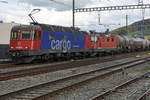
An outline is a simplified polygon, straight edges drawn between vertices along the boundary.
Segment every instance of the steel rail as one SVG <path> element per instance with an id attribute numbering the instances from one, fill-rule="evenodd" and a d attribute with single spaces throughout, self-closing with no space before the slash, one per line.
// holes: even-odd
<path id="1" fill-rule="evenodd" d="M 147 72 L 142 75 L 130 80 L 126 82 L 111 89 L 110 89 L 103 93 L 99 94 L 96 96 L 90 99 L 91 100 L 99 100 L 104 99 L 104 97 L 108 95 L 117 91 L 117 89 L 120 89 L 130 84 L 134 83 L 139 80 L 143 78 L 145 75 L 150 74 L 150 70 L 149 72 Z M 146 100 L 141 98 L 144 98 L 147 93 L 147 92 L 139 99 L 136 100 Z"/>
<path id="2" fill-rule="evenodd" d="M 137 99 L 135 100 L 146 100 L 146 96 L 150 94 L 150 89 L 148 90 L 142 95 L 140 95 L 142 96 Z"/>

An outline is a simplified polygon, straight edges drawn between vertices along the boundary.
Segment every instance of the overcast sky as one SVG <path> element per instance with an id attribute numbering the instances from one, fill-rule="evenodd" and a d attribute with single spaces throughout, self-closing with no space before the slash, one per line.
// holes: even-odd
<path id="1" fill-rule="evenodd" d="M 34 15 L 34 16 L 38 22 L 43 23 L 57 25 L 67 26 L 71 26 L 72 24 L 72 0 L 5 0 L 9 3 L 8 4 L 2 3 L 0 3 L 0 20 L 2 20 L 5 22 L 9 22 L 13 21 L 17 23 L 26 24 L 27 24 L 32 21 L 31 20 L 28 16 L 29 13 L 35 8 L 40 8 L 41 10 L 42 11 L 38 13 Z M 125 15 L 128 14 L 129 16 L 129 24 L 142 19 L 142 14 L 141 10 L 130 10 L 126 11 L 114 11 L 100 12 L 101 18 L 101 24 L 107 24 L 105 25 L 99 26 L 98 23 L 98 12 L 82 13 L 76 13 L 76 25 L 80 27 L 83 30 L 88 30 L 105 31 L 107 27 L 108 28 L 112 29 L 126 25 L 125 24 Z M 76 8 L 89 7 L 96 7 L 121 5 L 134 4 L 138 4 L 138 0 L 75 0 Z M 145 18 L 150 18 L 150 9 L 146 9 L 145 14 Z M 144 0 L 144 3 L 149 3 L 150 1 L 150 0 Z"/>

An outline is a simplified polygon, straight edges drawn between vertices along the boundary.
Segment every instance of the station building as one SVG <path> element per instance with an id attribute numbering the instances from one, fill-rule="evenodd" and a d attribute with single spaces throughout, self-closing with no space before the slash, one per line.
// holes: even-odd
<path id="1" fill-rule="evenodd" d="M 14 25 L 18 25 L 18 24 L 13 22 L 9 23 L 5 23 L 2 21 L 0 21 L 0 61 L 3 59 L 7 59 L 8 57 L 8 52 L 9 44 L 8 46 L 10 38 L 10 33 L 11 29 Z"/>
<path id="2" fill-rule="evenodd" d="M 15 25 L 16 25 L 18 24 L 13 22 L 9 23 L 5 23 L 1 21 L 0 22 L 0 44 L 9 44 L 10 34 L 11 28 Z"/>

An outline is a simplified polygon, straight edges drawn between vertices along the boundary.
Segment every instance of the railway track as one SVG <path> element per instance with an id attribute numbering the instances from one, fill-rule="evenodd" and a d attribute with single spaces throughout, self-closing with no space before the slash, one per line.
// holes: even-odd
<path id="1" fill-rule="evenodd" d="M 61 70 L 72 68 L 84 66 L 90 65 L 98 63 L 112 61 L 112 60 L 124 58 L 129 57 L 129 54 L 124 54 L 126 55 L 119 56 L 121 55 L 112 57 L 98 58 L 79 60 L 74 62 L 65 62 L 53 64 L 40 65 L 30 66 L 18 68 L 10 69 L 7 71 L 6 69 L 0 70 L 0 81 L 4 81 L 16 78 L 22 77 L 35 75 L 47 73 L 56 71 Z"/>
<path id="2" fill-rule="evenodd" d="M 26 100 L 45 100 L 51 96 L 49 95 L 56 94 L 57 94 L 67 89 L 72 88 L 76 86 L 80 86 L 84 84 L 86 84 L 98 78 L 107 77 L 105 76 L 113 74 L 117 72 L 121 72 L 122 70 L 122 68 L 130 68 L 135 66 L 139 64 L 145 63 L 148 59 L 150 57 L 147 57 L 133 61 L 130 61 L 125 63 L 115 64 L 117 65 L 112 65 L 102 68 L 97 69 L 95 70 L 89 71 L 82 73 L 76 73 L 70 76 L 59 79 L 52 82 L 49 82 L 42 84 L 30 87 L 16 91 L 11 92 L 6 94 L 0 95 L 0 100 L 21 100 L 19 99 Z"/>
<path id="3" fill-rule="evenodd" d="M 91 58 L 79 59 L 75 61 L 84 61 L 85 60 L 86 61 L 94 59 L 97 60 L 95 59 L 100 59 L 100 62 L 107 61 L 109 61 L 119 59 L 131 57 L 136 56 L 138 54 L 139 55 L 148 54 L 149 52 L 150 51 L 146 51 L 142 52 L 138 52 L 126 53 L 118 55 L 105 56 L 101 57 Z M 12 63 L 0 64 L 0 71 L 2 69 L 6 69 L 11 68 L 9 69 L 13 68 L 22 67 L 31 66 L 29 67 L 37 65 L 43 65 L 43 61 L 42 63 L 38 62 L 31 64 L 26 64 L 16 65 Z M 47 62 L 44 62 L 45 65 L 50 64 L 60 63 L 69 62 L 67 61 L 58 61 L 60 62 L 54 61 L 49 62 L 51 63 Z M 113 56 L 113 60 L 112 58 Z"/>
<path id="4" fill-rule="evenodd" d="M 89 100 L 111 100 L 109 99 L 114 100 L 148 100 L 150 99 L 146 99 L 146 93 L 147 95 L 150 90 L 150 87 L 149 86 L 145 86 L 145 83 L 148 82 L 149 84 L 150 80 L 150 71 L 148 72 L 147 72 L 133 79 L 127 81 L 115 87 L 110 89 L 105 92 L 101 93 L 94 97 Z"/>

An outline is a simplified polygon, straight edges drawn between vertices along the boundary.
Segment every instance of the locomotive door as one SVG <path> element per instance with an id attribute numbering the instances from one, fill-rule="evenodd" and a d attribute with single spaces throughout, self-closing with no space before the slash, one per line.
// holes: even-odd
<path id="1" fill-rule="evenodd" d="M 42 31 L 40 30 L 36 30 L 34 31 L 33 44 L 33 50 L 39 50 L 40 48 L 41 41 L 42 37 Z"/>
<path id="2" fill-rule="evenodd" d="M 37 44 L 37 48 L 40 49 L 41 42 L 43 33 L 42 30 L 38 30 L 37 33 L 38 31 L 38 37 Z"/>

